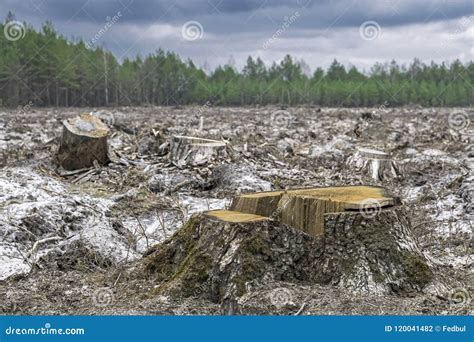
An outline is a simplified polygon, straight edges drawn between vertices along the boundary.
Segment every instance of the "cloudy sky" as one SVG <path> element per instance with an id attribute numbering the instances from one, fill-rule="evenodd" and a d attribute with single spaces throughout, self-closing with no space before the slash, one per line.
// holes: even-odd
<path id="1" fill-rule="evenodd" d="M 177 52 L 181 57 L 193 59 L 197 65 L 212 67 L 232 61 L 241 69 L 248 55 L 261 57 L 267 64 L 279 60 L 288 53 L 299 59 L 304 59 L 313 71 L 318 66 L 327 67 L 334 58 L 347 65 L 354 65 L 366 69 L 378 61 L 382 62 L 394 59 L 405 64 L 417 57 L 424 61 L 451 61 L 457 58 L 465 62 L 474 59 L 474 0 L 371 0 L 286 0 L 189 0 L 185 1 L 159 0 L 0 0 L 0 13 L 4 16 L 11 10 L 19 21 L 25 21 L 37 27 L 47 20 L 52 21 L 59 32 L 72 39 L 83 39 L 93 45 L 104 46 L 121 59 L 138 55 L 144 56 L 160 48 Z"/>

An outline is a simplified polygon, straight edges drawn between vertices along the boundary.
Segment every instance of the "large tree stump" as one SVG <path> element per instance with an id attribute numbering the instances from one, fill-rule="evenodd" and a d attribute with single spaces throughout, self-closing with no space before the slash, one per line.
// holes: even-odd
<path id="1" fill-rule="evenodd" d="M 227 150 L 227 144 L 223 141 L 184 136 L 174 136 L 171 141 L 170 148 L 170 159 L 173 164 L 181 168 L 188 166 L 198 166 L 203 165 L 213 160 L 221 157 L 225 157 L 228 155 Z"/>
<path id="2" fill-rule="evenodd" d="M 384 188 L 371 186 L 345 186 L 338 187 L 310 188 L 268 192 L 250 193 L 239 196 L 234 199 L 230 208 L 232 210 L 274 218 L 284 223 L 314 236 L 322 235 L 324 231 L 324 214 L 349 210 L 361 210 L 365 212 L 377 211 L 384 207 L 392 206 L 400 201 L 396 198 L 390 195 Z"/>
<path id="3" fill-rule="evenodd" d="M 390 154 L 385 152 L 366 148 L 359 148 L 355 154 L 346 161 L 348 165 L 377 182 L 382 182 L 400 176 L 400 172 L 396 162 L 392 158 Z"/>
<path id="4" fill-rule="evenodd" d="M 276 281 L 315 283 L 338 286 L 355 293 L 380 294 L 420 291 L 431 282 L 434 275 L 411 233 L 410 223 L 402 207 L 392 206 L 378 207 L 377 211 L 353 210 L 354 201 L 346 197 L 347 209 L 341 201 L 338 209 L 328 213 L 309 210 L 303 214 L 296 210 L 295 216 L 302 215 L 300 219 L 293 220 L 291 224 L 297 223 L 312 215 L 322 215 L 312 221 L 323 221 L 323 230 L 316 235 L 295 226 L 278 221 L 284 216 L 275 215 L 267 216 L 230 210 L 211 211 L 195 216 L 171 238 L 150 250 L 143 261 L 145 273 L 157 280 L 156 293 L 170 293 L 185 297 L 194 296 L 206 298 L 218 303 L 241 296 L 269 280 Z M 270 207 L 278 209 L 267 193 L 261 197 L 270 202 L 269 206 L 259 203 L 268 214 Z M 327 191 L 338 188 L 321 188 Z M 246 204 L 238 201 L 235 206 Z M 333 195 L 339 198 L 346 196 L 346 195 Z M 304 197 L 294 196 L 295 200 Z M 282 213 L 289 209 L 281 208 Z"/>
<path id="5" fill-rule="evenodd" d="M 107 141 L 108 129 L 106 125 L 96 117 L 89 114 L 81 114 L 80 116 L 63 121 L 63 133 L 61 138 L 59 150 L 57 155 L 59 164 L 66 170 L 72 170 L 91 167 L 95 161 L 104 164 L 108 162 L 108 148 Z"/>

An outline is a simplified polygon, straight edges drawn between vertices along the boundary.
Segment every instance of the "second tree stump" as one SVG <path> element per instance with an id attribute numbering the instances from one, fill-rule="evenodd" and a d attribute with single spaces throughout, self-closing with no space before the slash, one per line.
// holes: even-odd
<path id="1" fill-rule="evenodd" d="M 203 165 L 217 158 L 227 156 L 227 144 L 223 141 L 184 136 L 174 136 L 171 141 L 170 148 L 170 159 L 173 164 L 181 168 L 188 166 L 198 166 Z"/>
<path id="2" fill-rule="evenodd" d="M 399 168 L 389 153 L 372 149 L 364 148 L 359 148 L 357 152 L 353 156 L 348 159 L 347 164 L 352 167 L 369 177 L 376 182 L 381 182 L 393 178 L 397 178 L 400 174 Z"/>

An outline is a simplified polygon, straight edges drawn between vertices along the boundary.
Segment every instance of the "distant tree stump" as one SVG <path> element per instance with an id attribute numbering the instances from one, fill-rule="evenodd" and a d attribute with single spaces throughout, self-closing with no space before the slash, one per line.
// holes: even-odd
<path id="1" fill-rule="evenodd" d="M 173 164 L 181 168 L 188 166 L 198 166 L 203 165 L 213 160 L 221 157 L 225 157 L 228 155 L 227 150 L 227 144 L 223 141 L 184 136 L 174 136 L 171 141 L 170 148 L 170 159 Z"/>
<path id="2" fill-rule="evenodd" d="M 63 133 L 61 138 L 59 150 L 57 155 L 59 164 L 66 170 L 72 170 L 91 167 L 95 160 L 101 164 L 105 164 L 109 161 L 108 152 L 107 136 L 109 131 L 106 125 L 96 117 L 89 114 L 81 114 L 80 116 L 63 121 Z"/>
<path id="3" fill-rule="evenodd" d="M 348 159 L 347 164 L 377 182 L 382 182 L 400 176 L 400 172 L 396 162 L 392 159 L 390 154 L 385 152 L 372 149 L 363 148 L 359 148 L 357 152 L 353 156 Z"/>

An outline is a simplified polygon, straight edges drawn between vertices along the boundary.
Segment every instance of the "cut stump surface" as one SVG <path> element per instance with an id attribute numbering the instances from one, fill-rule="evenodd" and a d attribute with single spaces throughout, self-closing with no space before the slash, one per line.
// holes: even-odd
<path id="1" fill-rule="evenodd" d="M 263 216 L 272 218 L 314 236 L 321 236 L 324 232 L 324 215 L 328 213 L 351 211 L 376 212 L 399 203 L 398 199 L 390 195 L 384 188 L 369 186 L 346 186 L 342 187 L 331 187 L 298 189 L 283 191 L 252 193 L 246 194 L 235 198 L 231 206 L 231 210 L 251 214 Z"/>

